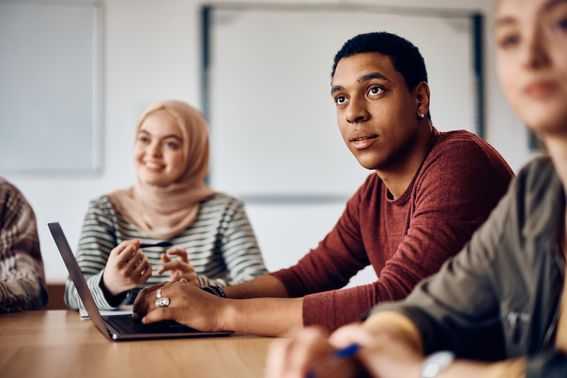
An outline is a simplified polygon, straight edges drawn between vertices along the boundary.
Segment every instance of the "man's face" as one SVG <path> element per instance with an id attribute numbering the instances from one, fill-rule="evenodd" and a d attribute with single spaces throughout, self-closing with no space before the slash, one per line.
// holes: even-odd
<path id="1" fill-rule="evenodd" d="M 416 98 L 407 87 L 404 77 L 395 69 L 389 56 L 376 53 L 362 53 L 341 59 L 337 65 L 332 82 L 331 95 L 336 105 L 338 124 L 345 143 L 362 166 L 368 169 L 381 170 L 387 169 L 400 163 L 411 149 L 418 131 L 418 104 Z"/>

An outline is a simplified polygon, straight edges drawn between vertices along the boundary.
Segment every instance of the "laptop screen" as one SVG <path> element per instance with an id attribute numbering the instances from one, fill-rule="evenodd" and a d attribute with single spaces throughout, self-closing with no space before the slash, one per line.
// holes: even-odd
<path id="1" fill-rule="evenodd" d="M 96 326 L 106 337 L 110 339 L 109 333 L 102 318 L 78 264 L 71 249 L 60 225 L 58 222 L 48 224 L 49 229 L 66 266 L 71 278 L 86 309 L 89 316 Z"/>

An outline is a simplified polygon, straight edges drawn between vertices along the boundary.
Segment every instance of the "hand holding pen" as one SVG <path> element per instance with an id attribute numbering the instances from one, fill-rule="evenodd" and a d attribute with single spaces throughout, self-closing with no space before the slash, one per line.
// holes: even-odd
<path id="1" fill-rule="evenodd" d="M 352 377 L 411 378 L 420 377 L 424 357 L 399 334 L 383 329 L 370 329 L 361 323 L 354 323 L 340 328 L 328 338 L 326 332 L 316 327 L 309 327 L 300 331 L 290 339 L 278 340 L 272 344 L 268 355 L 267 376 L 271 378 L 281 378 Z"/>
<path id="2" fill-rule="evenodd" d="M 300 331 L 290 339 L 278 340 L 271 344 L 269 354 L 266 375 L 270 378 L 293 377 L 301 378 L 330 377 L 360 377 L 364 376 L 362 365 L 356 360 L 356 355 L 360 348 L 359 344 L 351 343 L 338 349 L 332 345 L 325 331 L 317 327 L 309 327 Z"/>
<path id="3" fill-rule="evenodd" d="M 360 344 L 354 342 L 342 348 L 334 351 L 332 355 L 320 360 L 310 369 L 306 375 L 306 378 L 329 377 L 353 377 L 362 378 L 369 377 L 371 376 L 367 373 L 356 359 L 356 354 L 361 348 Z"/>

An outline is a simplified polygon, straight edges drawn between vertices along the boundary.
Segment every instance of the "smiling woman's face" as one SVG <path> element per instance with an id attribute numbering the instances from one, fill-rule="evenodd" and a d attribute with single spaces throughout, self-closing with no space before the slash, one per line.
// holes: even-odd
<path id="1" fill-rule="evenodd" d="M 185 155 L 183 149 L 183 145 L 184 141 L 180 129 L 174 119 L 168 114 L 164 112 L 158 111 L 147 116 L 138 130 L 134 150 L 134 158 L 138 179 L 143 183 L 159 186 L 165 186 L 173 183 L 182 176 L 185 170 Z"/>
<path id="2" fill-rule="evenodd" d="M 567 135 L 567 0 L 501 0 L 497 9 L 494 30 L 496 45 L 499 78 L 503 89 L 509 101 L 519 116 L 530 128 L 542 137 L 558 135 Z"/>

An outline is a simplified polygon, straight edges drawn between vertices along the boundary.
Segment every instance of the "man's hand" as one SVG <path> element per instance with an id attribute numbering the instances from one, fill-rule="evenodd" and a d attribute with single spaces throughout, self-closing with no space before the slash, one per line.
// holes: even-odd
<path id="1" fill-rule="evenodd" d="M 104 270 L 102 280 L 104 285 L 111 295 L 115 296 L 139 286 L 148 280 L 152 273 L 149 261 L 140 248 L 140 240 L 127 240 L 122 242 L 116 247 L 111 252 Z"/>
<path id="2" fill-rule="evenodd" d="M 307 328 L 301 331 L 293 339 L 274 342 L 270 350 L 268 358 L 267 374 L 270 378 L 283 377 L 304 377 L 308 374 L 314 377 L 356 377 L 363 371 L 373 376 L 378 376 L 382 378 L 397 377 L 419 378 L 423 357 L 412 347 L 396 333 L 383 330 L 377 332 L 370 330 L 359 324 L 352 324 L 339 329 L 327 340 L 324 333 L 318 329 Z M 338 350 L 357 343 L 360 347 L 354 358 L 338 359 L 335 354 Z"/>
<path id="3" fill-rule="evenodd" d="M 158 270 L 157 274 L 162 274 L 165 272 L 170 272 L 171 281 L 176 281 L 184 278 L 191 283 L 198 284 L 197 275 L 194 269 L 188 260 L 187 250 L 180 248 L 173 248 L 166 251 L 166 253 L 160 256 L 163 263 L 163 266 Z M 171 260 L 170 256 L 178 256 L 178 259 Z"/>
<path id="4" fill-rule="evenodd" d="M 133 310 L 133 315 L 135 319 L 140 319 L 145 324 L 166 320 L 173 320 L 192 328 L 202 331 L 224 331 L 222 319 L 224 304 L 226 300 L 208 293 L 182 279 L 179 281 L 163 283 L 146 288 L 140 291 L 134 303 Z M 170 298 L 170 303 L 167 307 L 159 308 L 155 306 L 156 292 L 161 287 L 161 296 Z"/>

